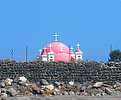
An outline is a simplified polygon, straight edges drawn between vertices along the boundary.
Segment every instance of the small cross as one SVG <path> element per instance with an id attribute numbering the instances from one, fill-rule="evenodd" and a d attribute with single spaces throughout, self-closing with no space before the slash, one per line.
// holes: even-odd
<path id="1" fill-rule="evenodd" d="M 42 50 L 40 48 L 39 52 L 41 53 Z"/>
<path id="2" fill-rule="evenodd" d="M 56 32 L 53 36 L 55 37 L 55 41 L 57 41 L 57 37 L 59 36 Z"/>
<path id="3" fill-rule="evenodd" d="M 50 46 L 50 51 L 52 49 L 52 45 L 50 43 L 49 48 Z"/>
<path id="4" fill-rule="evenodd" d="M 48 48 L 45 48 L 47 47 L 43 48 L 45 50 Z"/>
<path id="5" fill-rule="evenodd" d="M 71 46 L 70 50 L 73 51 L 74 48 Z"/>
<path id="6" fill-rule="evenodd" d="M 63 46 L 65 45 L 62 44 L 60 45 L 61 49 L 60 51 L 62 52 L 63 50 Z"/>
<path id="7" fill-rule="evenodd" d="M 79 42 L 76 46 L 79 48 L 80 46 Z"/>

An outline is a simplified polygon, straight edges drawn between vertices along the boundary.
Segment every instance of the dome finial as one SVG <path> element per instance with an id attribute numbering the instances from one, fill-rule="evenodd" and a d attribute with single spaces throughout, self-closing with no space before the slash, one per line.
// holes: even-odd
<path id="1" fill-rule="evenodd" d="M 55 42 L 59 41 L 57 39 L 58 35 L 59 36 L 56 32 L 53 36 L 55 37 Z"/>
<path id="2" fill-rule="evenodd" d="M 73 49 L 72 45 L 70 49 L 71 51 L 72 53 L 74 48 Z"/>
<path id="3" fill-rule="evenodd" d="M 42 50 L 40 48 L 39 52 L 41 53 Z"/>
<path id="4" fill-rule="evenodd" d="M 78 49 L 80 46 L 79 42 L 76 46 L 77 46 Z"/>

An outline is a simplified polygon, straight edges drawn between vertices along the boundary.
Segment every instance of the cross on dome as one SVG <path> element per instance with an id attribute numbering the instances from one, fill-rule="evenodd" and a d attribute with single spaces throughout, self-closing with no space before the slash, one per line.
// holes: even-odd
<path id="1" fill-rule="evenodd" d="M 40 48 L 39 52 L 41 53 L 42 50 Z"/>
<path id="2" fill-rule="evenodd" d="M 76 46 L 79 48 L 80 46 L 79 42 Z"/>
<path id="3" fill-rule="evenodd" d="M 48 48 L 45 48 L 47 47 L 43 48 L 45 50 Z"/>
<path id="4" fill-rule="evenodd" d="M 62 52 L 63 50 L 63 46 L 65 45 L 61 44 L 60 47 L 61 47 L 60 51 Z"/>
<path id="5" fill-rule="evenodd" d="M 71 53 L 72 52 L 74 48 L 71 46 L 70 51 L 71 49 Z"/>
<path id="6" fill-rule="evenodd" d="M 51 51 L 52 48 L 52 45 L 50 43 L 49 47 Z"/>
<path id="7" fill-rule="evenodd" d="M 59 36 L 56 32 L 53 36 L 55 37 L 55 42 L 57 42 L 57 37 Z"/>

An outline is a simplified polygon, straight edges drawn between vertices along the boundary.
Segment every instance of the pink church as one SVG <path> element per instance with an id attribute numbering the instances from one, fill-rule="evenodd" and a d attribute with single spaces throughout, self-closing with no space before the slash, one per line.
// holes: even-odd
<path id="1" fill-rule="evenodd" d="M 80 46 L 78 42 L 77 46 L 77 49 L 75 53 L 73 51 L 73 47 L 70 48 L 70 51 L 69 49 L 66 45 L 60 42 L 58 42 L 57 37 L 59 36 L 56 32 L 55 35 L 53 35 L 55 38 L 55 42 L 49 44 L 44 47 L 42 51 L 40 49 L 40 53 L 37 58 L 39 61 L 48 61 L 46 62 L 55 61 L 63 61 L 67 62 L 74 61 L 82 61 L 83 60 L 82 57 L 83 52 L 79 49 L 79 45 Z"/>

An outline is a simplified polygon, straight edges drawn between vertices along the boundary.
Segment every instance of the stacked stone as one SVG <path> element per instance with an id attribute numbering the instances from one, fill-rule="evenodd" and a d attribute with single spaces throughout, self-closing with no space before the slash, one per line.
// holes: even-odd
<path id="1" fill-rule="evenodd" d="M 91 61 L 89 62 L 82 62 L 78 63 L 72 62 L 61 62 L 63 61 L 57 62 L 40 62 L 36 61 L 30 62 L 18 62 L 11 60 L 13 61 L 7 60 L 0 60 L 0 79 L 12 78 L 13 79 L 18 76 L 24 76 L 29 80 L 32 82 L 36 82 L 41 80 L 39 79 L 45 79 L 48 81 L 54 82 L 55 81 L 68 83 L 70 81 L 80 82 L 81 83 L 89 81 L 90 82 L 96 82 L 98 81 L 103 82 L 107 82 L 111 84 L 112 84 L 116 81 L 117 81 L 121 82 L 121 62 L 106 62 L 108 63 L 100 62 Z"/>

